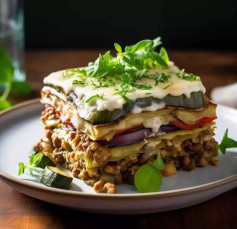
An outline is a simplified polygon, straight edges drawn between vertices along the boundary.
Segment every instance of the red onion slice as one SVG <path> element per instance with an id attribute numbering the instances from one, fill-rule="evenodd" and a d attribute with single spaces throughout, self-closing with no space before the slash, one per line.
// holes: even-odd
<path id="1" fill-rule="evenodd" d="M 106 146 L 109 148 L 120 146 L 129 145 L 139 142 L 146 138 L 148 138 L 151 133 L 152 133 L 151 129 L 145 128 L 138 130 L 121 134 L 121 135 L 114 136 L 114 138 L 113 139 L 109 141 L 103 140 L 99 141 L 100 143 L 101 144 Z M 173 125 L 162 125 L 159 130 L 158 133 L 160 132 L 164 132 L 167 133 L 175 131 L 179 129 L 179 128 Z"/>
<path id="2" fill-rule="evenodd" d="M 125 134 L 119 135 L 114 137 L 112 140 L 108 141 L 101 141 L 99 142 L 103 145 L 105 145 L 109 148 L 117 146 L 129 145 L 142 141 L 143 139 L 148 137 L 152 132 L 150 129 L 142 129 L 137 131 L 136 131 Z"/>

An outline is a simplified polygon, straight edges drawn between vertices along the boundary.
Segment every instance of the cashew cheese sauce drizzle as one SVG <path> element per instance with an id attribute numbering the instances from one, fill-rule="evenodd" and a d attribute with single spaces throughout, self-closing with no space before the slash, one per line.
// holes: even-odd
<path id="1" fill-rule="evenodd" d="M 74 80 L 78 80 L 79 78 L 76 74 L 69 77 L 64 77 L 63 74 L 64 71 L 57 71 L 59 72 L 52 73 L 44 79 L 44 84 L 49 85 L 53 85 L 59 87 L 63 89 L 67 96 L 72 90 L 78 97 L 74 103 L 79 105 L 82 101 L 81 100 L 84 96 L 84 101 L 93 96 L 97 94 L 99 95 L 103 95 L 103 99 L 98 98 L 91 103 L 83 103 L 83 109 L 77 111 L 81 118 L 85 117 L 88 113 L 96 110 L 98 111 L 102 111 L 106 110 L 111 111 L 115 109 L 122 109 L 125 102 L 123 98 L 119 95 L 115 95 L 116 91 L 113 89 L 116 87 L 111 87 L 95 88 L 91 83 L 91 77 L 88 77 L 86 80 L 87 85 L 83 87 L 79 85 L 73 85 L 72 82 Z M 175 96 L 179 96 L 183 94 L 188 98 L 190 97 L 190 93 L 195 92 L 201 91 L 205 94 L 205 89 L 201 81 L 190 81 L 179 78 L 175 75 L 181 70 L 170 61 L 168 68 L 163 68 L 149 69 L 147 72 L 148 75 L 152 75 L 156 73 L 163 73 L 171 75 L 167 83 L 159 83 L 155 85 L 155 81 L 152 79 L 144 78 L 138 81 L 139 84 L 149 84 L 153 87 L 149 90 L 136 89 L 133 93 L 127 93 L 126 95 L 130 100 L 134 101 L 139 98 L 152 97 L 159 99 L 163 99 L 167 95 Z M 165 107 L 165 102 L 158 103 L 153 103 L 148 107 L 142 108 L 135 106 L 131 112 L 134 113 L 140 113 L 144 111 L 154 111 Z M 63 94 L 58 92 L 54 89 L 50 87 L 46 86 L 42 89 L 43 91 L 50 90 L 54 94 L 66 101 L 66 96 Z M 173 86 L 166 87 L 171 84 Z"/>

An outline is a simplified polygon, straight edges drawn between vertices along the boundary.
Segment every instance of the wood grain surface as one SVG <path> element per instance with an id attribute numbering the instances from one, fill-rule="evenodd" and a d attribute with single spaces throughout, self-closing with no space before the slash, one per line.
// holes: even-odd
<path id="1" fill-rule="evenodd" d="M 82 229 L 103 228 L 132 228 L 153 229 L 158 228 L 171 229 L 180 228 L 184 229 L 207 228 L 228 228 L 232 229 L 237 228 L 237 189 L 232 190 L 212 199 L 198 205 L 178 210 L 162 213 L 138 215 L 105 215 L 82 212 L 47 203 L 24 195 L 12 189 L 0 181 L 0 229 L 15 228 L 33 229 L 44 228 L 78 228 Z M 179 66 L 187 71 L 200 75 L 209 95 L 212 88 L 230 83 L 237 82 L 237 52 L 231 52 L 186 51 L 175 51 L 169 50 L 170 58 Z M 30 96 L 25 97 L 11 98 L 16 103 L 29 99 L 39 97 L 43 78 L 51 72 L 67 68 L 87 65 L 88 62 L 95 59 L 104 50 L 66 50 L 62 51 L 56 50 L 35 50 L 26 52 L 25 61 L 25 67 L 28 81 L 32 84 L 33 91 Z"/>

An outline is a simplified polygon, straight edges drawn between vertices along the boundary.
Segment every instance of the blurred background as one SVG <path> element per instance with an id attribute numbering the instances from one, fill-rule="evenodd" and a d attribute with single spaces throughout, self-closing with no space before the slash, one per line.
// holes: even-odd
<path id="1" fill-rule="evenodd" d="M 153 39 L 159 35 L 163 38 L 164 44 L 167 48 L 184 49 L 207 49 L 230 50 L 237 49 L 237 0 L 204 0 L 194 1 L 184 0 L 176 1 L 158 0 L 137 2 L 127 1 L 107 1 L 49 0 L 43 0 L 39 1 L 25 0 L 24 6 L 25 14 L 25 30 L 26 48 L 90 48 L 112 47 L 113 43 L 117 42 L 123 45 L 134 43 L 143 39 Z"/>
<path id="2" fill-rule="evenodd" d="M 138 2 L 124 1 L 94 1 L 62 0 L 42 0 L 38 1 L 26 0 L 0 0 L 0 106 L 0 110 L 8 107 L 15 103 L 40 96 L 40 91 L 43 85 L 43 78 L 52 72 L 68 68 L 87 66 L 88 62 L 95 60 L 99 54 L 114 49 L 113 44 L 116 42 L 124 46 L 133 44 L 144 39 L 153 39 L 161 35 L 163 43 L 169 54 L 171 60 L 175 62 L 181 69 L 185 68 L 186 71 L 201 76 L 203 83 L 207 89 L 207 95 L 218 102 L 228 105 L 229 100 L 237 108 L 237 100 L 222 95 L 223 91 L 216 91 L 216 96 L 212 96 L 213 89 L 222 86 L 235 83 L 231 90 L 227 87 L 224 94 L 237 95 L 237 0 L 204 0 L 194 1 L 184 0 L 176 1 L 158 0 Z M 6 61 L 8 57 L 2 53 L 5 49 L 11 60 Z M 5 71 L 5 76 L 10 72 L 10 77 L 2 77 Z M 15 96 L 11 96 L 13 92 L 17 92 Z M 4 55 L 6 60 L 1 60 Z M 4 71 L 3 62 L 5 66 Z"/>

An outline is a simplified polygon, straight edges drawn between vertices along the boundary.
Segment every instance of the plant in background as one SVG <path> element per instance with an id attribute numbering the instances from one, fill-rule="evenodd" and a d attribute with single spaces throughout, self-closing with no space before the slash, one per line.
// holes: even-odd
<path id="1" fill-rule="evenodd" d="M 12 62 L 10 58 L 3 48 L 4 47 L 0 46 L 0 95 L 0 111 L 8 108 L 12 106 L 12 105 L 7 99 L 11 91 L 15 91 L 19 94 L 21 94 L 25 95 L 30 93 L 31 89 L 29 83 L 20 81 L 15 81 L 13 78 L 14 72 L 14 68 Z"/>

